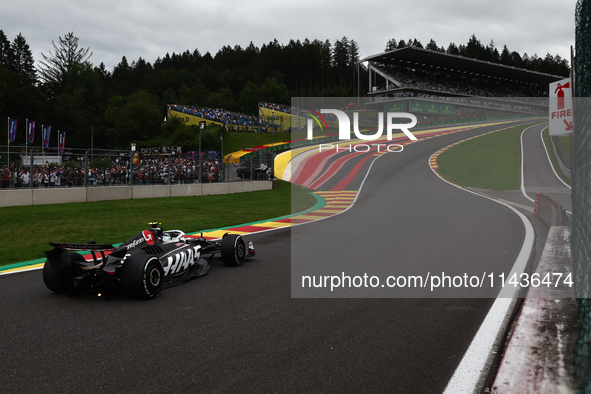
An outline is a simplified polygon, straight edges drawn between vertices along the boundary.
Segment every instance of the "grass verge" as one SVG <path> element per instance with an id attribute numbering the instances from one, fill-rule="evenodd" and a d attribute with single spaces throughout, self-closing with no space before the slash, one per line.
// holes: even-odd
<path id="1" fill-rule="evenodd" d="M 146 223 L 153 221 L 162 222 L 164 229 L 179 229 L 187 232 L 191 232 L 253 222 L 288 215 L 292 212 L 292 184 L 278 180 L 274 190 L 224 195 L 107 201 L 84 203 L 7 207 L 0 208 L 0 219 L 2 223 L 0 230 L 0 266 L 27 261 L 44 257 L 43 252 L 50 249 L 49 242 L 66 242 L 81 243 L 93 240 L 99 243 L 119 243 L 146 227 Z M 317 201 L 307 190 L 296 185 L 293 189 L 293 195 L 298 205 L 293 209 L 304 210 L 314 205 Z"/>
<path id="2" fill-rule="evenodd" d="M 533 125 L 529 124 L 509 128 L 466 141 L 450 148 L 441 154 L 437 159 L 440 175 L 448 181 L 464 187 L 475 187 L 493 190 L 517 190 L 520 186 L 521 134 L 524 129 Z"/>

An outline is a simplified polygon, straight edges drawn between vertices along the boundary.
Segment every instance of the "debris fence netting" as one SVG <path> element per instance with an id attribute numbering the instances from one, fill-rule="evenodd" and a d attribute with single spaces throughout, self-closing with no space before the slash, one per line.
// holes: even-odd
<path id="1" fill-rule="evenodd" d="M 572 146 L 572 205 L 573 209 L 571 243 L 576 291 L 579 305 L 579 327 L 580 331 L 574 352 L 574 362 L 575 376 L 580 382 L 580 393 L 591 393 L 591 114 L 589 100 L 576 100 L 574 111 L 575 119 L 575 127 Z M 576 57 L 573 64 L 574 70 L 575 98 L 591 97 L 591 0 L 578 0 L 576 8 Z"/>

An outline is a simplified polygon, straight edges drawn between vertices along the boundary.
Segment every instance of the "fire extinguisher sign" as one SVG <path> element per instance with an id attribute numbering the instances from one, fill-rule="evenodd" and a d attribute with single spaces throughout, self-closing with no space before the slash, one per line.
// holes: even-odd
<path id="1" fill-rule="evenodd" d="M 551 83 L 549 86 L 549 121 L 550 135 L 568 135 L 573 133 L 573 121 L 572 84 L 570 78 Z"/>

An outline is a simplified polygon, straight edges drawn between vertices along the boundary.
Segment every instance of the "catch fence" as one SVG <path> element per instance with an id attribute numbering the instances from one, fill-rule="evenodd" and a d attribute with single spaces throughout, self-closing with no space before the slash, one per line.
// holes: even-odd
<path id="1" fill-rule="evenodd" d="M 107 150 L 85 150 L 69 149 L 60 154 L 50 151 L 44 152 L 33 147 L 0 146 L 0 152 L 10 152 L 0 164 L 0 189 L 75 187 L 177 185 L 199 183 L 237 182 L 247 179 L 258 180 L 270 179 L 272 172 L 272 153 L 264 151 L 241 163 L 231 164 L 231 155 L 222 160 L 221 152 L 192 152 L 184 153 L 171 150 L 163 152 L 138 152 Z"/>

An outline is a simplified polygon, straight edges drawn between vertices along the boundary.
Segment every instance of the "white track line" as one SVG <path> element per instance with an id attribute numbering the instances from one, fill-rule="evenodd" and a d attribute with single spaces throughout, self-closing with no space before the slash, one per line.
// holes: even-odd
<path id="1" fill-rule="evenodd" d="M 505 333 L 511 321 L 514 310 L 516 306 L 519 289 L 512 289 L 508 287 L 504 287 L 495 300 L 463 357 L 446 387 L 444 394 L 471 393 L 480 393 L 496 355 L 496 351 L 501 345 L 505 338 Z M 507 277 L 510 278 L 514 273 L 521 274 L 525 269 L 531 257 L 535 239 L 535 231 L 527 217 L 511 206 L 486 196 L 453 184 L 443 178 L 430 166 L 432 170 L 441 180 L 453 186 L 465 191 L 493 201 L 506 207 L 515 212 L 522 221 L 525 229 L 525 235 L 524 242 L 510 273 Z M 429 159 L 435 155 L 437 151 Z"/>
<path id="2" fill-rule="evenodd" d="M 569 185 L 557 174 L 550 158 L 549 152 L 549 148 L 544 141 L 543 136 L 543 132 L 550 126 L 548 126 L 544 128 L 540 134 L 540 137 L 545 150 L 548 161 L 556 177 L 567 187 L 572 190 L 572 187 Z"/>

